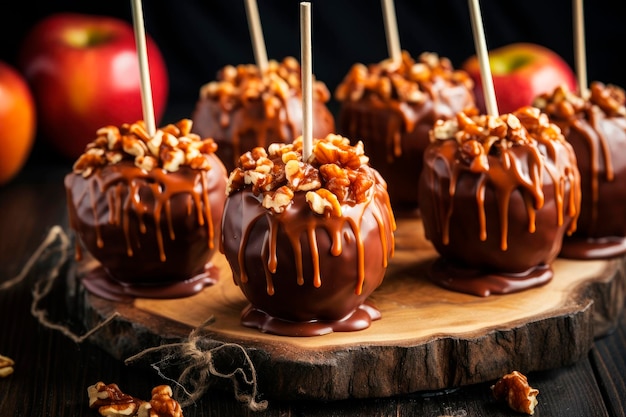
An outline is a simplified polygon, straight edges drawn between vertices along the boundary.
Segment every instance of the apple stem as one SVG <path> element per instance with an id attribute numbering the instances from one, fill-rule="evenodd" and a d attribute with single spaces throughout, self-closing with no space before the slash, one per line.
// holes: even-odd
<path id="1" fill-rule="evenodd" d="M 583 0 L 573 0 L 573 11 L 574 29 L 575 37 L 574 41 L 575 49 L 575 58 L 577 78 L 579 93 L 582 98 L 586 99 L 589 94 L 587 82 L 586 54 L 585 39 L 584 16 Z"/>
<path id="2" fill-rule="evenodd" d="M 498 116 L 499 114 L 490 66 L 483 25 L 482 17 L 479 2 L 478 0 L 469 0 L 469 6 L 474 42 L 480 69 L 480 73 L 487 113 L 492 116 Z"/>
<path id="3" fill-rule="evenodd" d="M 140 81 L 141 93 L 143 116 L 147 131 L 150 137 L 154 136 L 156 132 L 156 126 L 154 112 L 147 53 L 145 30 L 144 26 L 142 5 L 141 0 L 131 0 L 133 22 L 140 74 Z"/>
<path id="4" fill-rule="evenodd" d="M 251 38 L 253 46 L 253 50 L 257 66 L 262 74 L 266 71 L 268 64 L 268 59 L 259 15 L 258 6 L 256 0 L 246 0 L 245 2 L 247 19 Z"/>
<path id="5" fill-rule="evenodd" d="M 400 45 L 396 14 L 393 0 L 381 0 L 382 4 L 383 15 L 388 51 L 390 57 L 393 62 L 397 64 L 401 63 L 401 49 Z"/>
<path id="6" fill-rule="evenodd" d="M 302 136 L 303 144 L 302 157 L 303 163 L 307 161 L 312 152 L 312 75 L 311 30 L 311 6 L 309 2 L 300 2 L 300 20 L 301 42 L 301 73 L 302 95 L 302 107 L 303 117 Z"/>

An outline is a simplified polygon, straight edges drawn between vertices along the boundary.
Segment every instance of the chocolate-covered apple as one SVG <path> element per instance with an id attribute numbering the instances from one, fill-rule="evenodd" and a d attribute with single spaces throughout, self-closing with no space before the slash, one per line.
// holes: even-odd
<path id="1" fill-rule="evenodd" d="M 103 297 L 114 299 L 127 296 L 166 298 L 190 295 L 215 282 L 217 275 L 211 264 L 211 257 L 219 249 L 220 225 L 224 202 L 227 177 L 225 168 L 215 153 L 216 145 L 212 139 L 202 139 L 191 131 L 192 123 L 190 119 L 184 119 L 175 124 L 170 124 L 157 130 L 153 136 L 148 135 L 143 122 L 103 127 L 74 164 L 73 171 L 65 177 L 70 226 L 77 233 L 77 258 L 83 257 L 80 242 L 100 265 L 84 277 L 83 282 L 87 289 Z"/>
<path id="2" fill-rule="evenodd" d="M 500 116 L 472 115 L 461 112 L 453 120 L 437 122 L 431 132 L 432 141 L 424 154 L 424 167 L 420 182 L 419 195 L 425 233 L 440 255 L 431 268 L 430 277 L 439 284 L 454 290 L 484 296 L 494 293 L 508 293 L 547 283 L 553 276 L 551 265 L 561 249 L 563 236 L 574 232 L 580 208 L 580 177 L 573 148 L 564 138 L 558 126 L 549 122 L 547 115 L 532 107 L 524 107 L 514 112 Z"/>
<path id="3" fill-rule="evenodd" d="M 335 96 L 341 103 L 337 132 L 355 140 L 362 140 L 368 150 L 372 167 L 378 170 L 388 184 L 388 190 L 394 210 L 414 210 L 418 203 L 417 186 L 422 167 L 423 151 L 429 143 L 429 131 L 436 120 L 453 118 L 456 113 L 474 107 L 473 82 L 466 72 L 454 69 L 449 59 L 441 57 L 433 53 L 422 53 L 416 61 L 404 50 L 401 62 L 395 63 L 389 59 L 371 65 L 355 64 L 335 91 Z"/>
<path id="4" fill-rule="evenodd" d="M 380 319 L 380 312 L 365 300 L 382 282 L 388 262 L 393 253 L 395 223 L 384 181 L 377 171 L 370 167 L 361 142 L 352 146 L 347 138 L 332 134 L 314 141 L 311 155 L 306 161 L 302 161 L 302 138 L 297 139 L 291 144 L 272 144 L 267 149 L 259 147 L 243 154 L 236 169 L 230 174 L 222 227 L 222 249 L 232 269 L 234 279 L 250 303 L 242 315 L 242 324 L 269 333 L 294 336 L 311 336 L 337 331 L 354 331 L 369 327 L 372 320 Z"/>
<path id="5" fill-rule="evenodd" d="M 278 142 L 289 143 L 302 134 L 302 97 L 300 65 L 294 57 L 287 57 L 281 62 L 270 60 L 264 73 L 255 65 L 227 65 L 219 71 L 217 79 L 202 86 L 192 117 L 194 124 L 193 131 L 204 137 L 211 137 L 219 144 L 217 153 L 229 172 L 233 170 L 241 154 L 256 147 L 265 147 Z M 334 118 L 326 106 L 330 94 L 325 84 L 316 80 L 313 84 L 313 107 L 312 112 L 314 137 L 323 137 L 335 130 Z"/>
<path id="6" fill-rule="evenodd" d="M 578 259 L 610 258 L 626 253 L 626 153 L 626 121 L 625 92 L 621 87 L 594 82 L 590 86 L 590 96 L 585 99 L 563 87 L 559 87 L 552 91 L 536 98 L 535 105 L 543 109 L 550 117 L 552 122 L 560 127 L 566 139 L 572 146 L 576 154 L 578 167 L 581 175 L 582 198 L 581 211 L 576 232 L 564 241 L 561 256 Z"/>

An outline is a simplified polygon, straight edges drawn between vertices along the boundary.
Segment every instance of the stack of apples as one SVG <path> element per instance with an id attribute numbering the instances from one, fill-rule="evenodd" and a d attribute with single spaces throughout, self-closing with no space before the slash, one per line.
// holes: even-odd
<path id="1" fill-rule="evenodd" d="M 129 22 L 112 17 L 69 13 L 61 13 L 47 16 L 33 26 L 22 42 L 17 64 L 0 63 L 0 160 L 0 185 L 8 183 L 22 168 L 31 151 L 36 136 L 48 142 L 61 158 L 73 161 L 81 154 L 98 129 L 103 126 L 134 122 L 143 118 L 141 99 L 141 81 L 133 28 Z M 150 70 L 155 118 L 159 122 L 165 110 L 169 86 L 166 63 L 155 41 L 147 35 L 147 51 Z"/>

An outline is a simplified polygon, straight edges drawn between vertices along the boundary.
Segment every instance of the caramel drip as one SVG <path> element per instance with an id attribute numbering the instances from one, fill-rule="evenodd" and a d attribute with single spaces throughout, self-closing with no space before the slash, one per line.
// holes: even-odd
<path id="1" fill-rule="evenodd" d="M 171 200 L 174 196 L 182 194 L 188 195 L 190 202 L 195 208 L 198 215 L 197 221 L 200 226 L 206 225 L 209 238 L 208 245 L 212 249 L 214 236 L 214 227 L 211 216 L 211 209 L 208 199 L 208 184 L 205 171 L 193 172 L 192 180 L 183 175 L 169 173 L 161 169 L 155 169 L 148 173 L 130 165 L 117 165 L 109 168 L 105 176 L 101 170 L 96 172 L 87 180 L 90 201 L 94 219 L 98 247 L 103 248 L 106 243 L 102 240 L 98 213 L 96 191 L 105 194 L 108 207 L 108 219 L 109 224 L 122 227 L 128 256 L 133 256 L 133 243 L 131 237 L 130 212 L 137 214 L 139 233 L 146 234 L 145 214 L 151 211 L 154 220 L 156 236 L 159 249 L 159 257 L 162 262 L 166 260 L 163 232 L 160 223 L 165 220 L 170 241 L 176 239 L 172 217 L 171 206 Z M 76 230 L 76 213 L 70 212 L 70 224 Z M 142 195 L 148 191 L 153 201 L 153 208 L 149 208 L 150 202 Z M 79 203 L 85 196 L 78 196 Z"/>
<path id="2" fill-rule="evenodd" d="M 241 137 L 248 135 L 253 132 L 252 136 L 256 138 L 256 147 L 266 147 L 269 142 L 285 142 L 291 138 L 295 138 L 297 134 L 296 124 L 292 119 L 289 109 L 289 98 L 277 97 L 271 96 L 276 99 L 279 99 L 281 104 L 279 108 L 275 108 L 267 99 L 261 98 L 265 117 L 259 118 L 244 117 L 239 125 L 233 126 L 233 130 L 231 142 L 233 150 L 234 164 L 236 165 L 243 150 L 241 146 Z M 233 106 L 225 106 L 220 102 L 220 123 L 223 129 L 231 125 L 231 115 L 235 112 L 236 108 L 230 108 Z M 256 104 L 258 100 L 248 100 L 241 102 L 243 107 Z M 285 133 L 282 128 L 283 124 L 288 127 L 290 136 Z M 275 132 L 275 136 L 267 138 L 270 131 Z M 253 112 L 249 112 L 242 113 L 247 115 Z"/>
<path id="3" fill-rule="evenodd" d="M 472 173 L 467 165 L 459 161 L 456 155 L 458 147 L 455 141 L 449 140 L 439 146 L 440 152 L 432 163 L 434 166 L 437 160 L 443 161 L 450 182 L 448 189 L 450 204 L 447 208 L 441 199 L 438 204 L 445 216 L 441 225 L 443 245 L 449 244 L 450 222 L 454 209 L 454 198 L 458 181 L 462 174 L 476 176 L 476 191 L 475 196 L 478 209 L 479 235 L 481 241 L 487 240 L 487 230 L 485 202 L 485 194 L 488 187 L 493 187 L 498 208 L 500 231 L 500 249 L 505 252 L 508 247 L 508 214 L 511 194 L 520 189 L 528 215 L 528 231 L 533 234 L 536 230 L 536 211 L 544 206 L 543 181 L 542 174 L 545 170 L 553 184 L 556 204 L 555 224 L 563 225 L 565 195 L 569 183 L 569 216 L 575 217 L 580 199 L 580 179 L 576 172 L 568 167 L 576 164 L 572 153 L 560 151 L 555 146 L 563 146 L 553 141 L 544 141 L 548 156 L 541 155 L 537 147 L 529 145 L 521 145 L 502 150 L 499 156 L 489 156 L 489 171 L 480 173 Z M 432 176 L 431 189 L 437 189 L 435 181 L 445 179 Z M 577 224 L 572 220 L 567 233 L 573 233 Z"/>
<path id="4" fill-rule="evenodd" d="M 421 85 L 428 98 L 425 102 L 417 103 L 410 103 L 393 99 L 384 101 L 374 95 L 365 97 L 362 102 L 374 108 L 373 112 L 388 110 L 397 117 L 384 118 L 385 126 L 378 126 L 378 118 L 372 118 L 372 112 L 351 112 L 347 136 L 353 138 L 371 137 L 373 132 L 385 132 L 384 140 L 387 148 L 387 161 L 391 163 L 402 156 L 402 138 L 404 134 L 411 133 L 419 125 L 429 120 L 435 120 L 443 118 L 449 118 L 457 112 L 463 110 L 469 106 L 474 106 L 473 100 L 469 92 L 462 85 L 449 85 L 441 80 L 431 85 Z M 463 94 L 445 94 L 446 90 L 451 89 L 458 91 L 463 90 Z"/>
<path id="5" fill-rule="evenodd" d="M 614 171 L 613 164 L 607 139 L 600 129 L 597 113 L 592 109 L 586 111 L 586 118 L 589 124 L 584 123 L 581 119 L 570 119 L 571 127 L 579 132 L 582 137 L 586 140 L 589 151 L 589 159 L 591 179 L 591 209 L 590 218 L 591 230 L 593 231 L 598 221 L 599 187 L 600 176 L 599 171 L 600 158 L 603 158 L 605 169 L 605 177 L 608 182 L 613 181 L 614 177 Z"/>
<path id="6" fill-rule="evenodd" d="M 312 265 L 312 280 L 314 287 L 318 288 L 323 284 L 320 269 L 320 257 L 325 255 L 320 250 L 317 240 L 316 230 L 323 229 L 331 240 L 330 255 L 339 256 L 343 251 L 342 237 L 349 243 L 353 235 L 357 251 L 357 281 L 355 285 L 355 294 L 361 294 L 365 278 L 365 245 L 361 232 L 361 225 L 365 211 L 370 209 L 377 223 L 384 256 L 383 263 L 387 267 L 389 257 L 393 256 L 395 221 L 392 214 L 389 199 L 381 184 L 376 184 L 373 197 L 367 202 L 355 205 L 342 205 L 343 217 L 330 217 L 320 216 L 313 213 L 302 218 L 302 210 L 309 210 L 308 206 L 291 205 L 281 213 L 274 213 L 264 209 L 258 204 L 251 210 L 244 210 L 242 224 L 247 225 L 240 242 L 238 257 L 241 281 L 245 284 L 248 280 L 245 265 L 245 254 L 251 232 L 257 222 L 263 218 L 267 219 L 268 229 L 265 234 L 262 253 L 267 259 L 265 274 L 268 295 L 274 295 L 272 276 L 276 273 L 279 261 L 277 255 L 277 240 L 279 231 L 284 232 L 292 248 L 296 265 L 296 278 L 298 285 L 304 285 L 305 281 L 303 253 L 301 237 L 305 235 L 309 248 Z M 347 223 L 352 233 L 341 233 Z"/>

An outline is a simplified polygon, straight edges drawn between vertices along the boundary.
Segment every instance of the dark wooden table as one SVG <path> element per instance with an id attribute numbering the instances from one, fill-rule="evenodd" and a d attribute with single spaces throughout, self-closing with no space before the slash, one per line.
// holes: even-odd
<path id="1" fill-rule="evenodd" d="M 143 399 L 149 399 L 151 387 L 168 382 L 151 369 L 125 365 L 88 341 L 77 343 L 59 332 L 42 326 L 30 311 L 33 286 L 45 271 L 35 267 L 23 282 L 0 292 L 0 353 L 15 360 L 15 372 L 7 378 L 0 378 L 0 417 L 17 416 L 98 416 L 97 411 L 89 409 L 86 388 L 95 382 L 116 383 L 127 393 Z M 327 402 L 285 402 L 271 401 L 265 412 L 252 412 L 225 391 L 208 392 L 197 404 L 183 408 L 185 416 L 358 416 L 511 416 L 520 415 L 492 398 L 490 382 L 441 392 L 424 392 L 393 398 Z M 585 358 L 572 366 L 528 374 L 530 385 L 540 390 L 535 416 L 565 416 L 569 417 L 626 416 L 626 314 L 622 313 L 617 329 L 598 340 Z M 35 153 L 17 179 L 0 189 L 0 285 L 17 275 L 53 225 L 67 226 L 63 177 L 71 165 L 47 163 L 45 152 Z M 51 318 L 80 331 L 67 315 L 64 295 L 53 291 L 43 303 Z"/>

